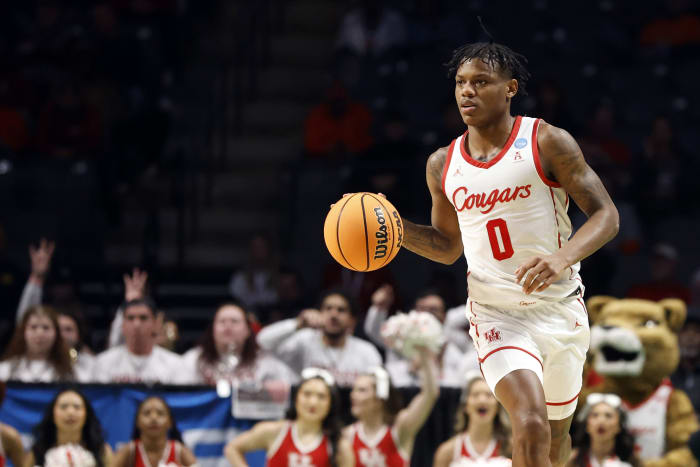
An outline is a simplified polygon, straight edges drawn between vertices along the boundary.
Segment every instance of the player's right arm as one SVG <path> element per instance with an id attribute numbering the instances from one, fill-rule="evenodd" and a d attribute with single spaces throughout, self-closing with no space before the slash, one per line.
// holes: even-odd
<path id="1" fill-rule="evenodd" d="M 262 422 L 258 423 L 250 430 L 243 433 L 232 440 L 225 446 L 224 453 L 226 458 L 233 467 L 248 467 L 245 457 L 245 453 L 258 450 L 267 450 L 279 434 L 281 429 L 285 426 L 286 421 L 275 421 L 271 422 Z"/>
<path id="2" fill-rule="evenodd" d="M 457 216 L 453 206 L 442 190 L 442 173 L 446 162 L 448 151 L 448 147 L 443 147 L 434 152 L 429 158 L 426 167 L 426 180 L 432 198 L 431 221 L 431 226 L 420 225 L 404 220 L 404 240 L 402 246 L 417 254 L 437 262 L 445 264 L 452 264 L 462 255 L 463 247 Z"/>

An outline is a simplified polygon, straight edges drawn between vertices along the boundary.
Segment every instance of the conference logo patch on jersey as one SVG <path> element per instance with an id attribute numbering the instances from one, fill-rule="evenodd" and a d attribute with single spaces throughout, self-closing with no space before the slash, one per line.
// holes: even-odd
<path id="1" fill-rule="evenodd" d="M 523 147 L 527 146 L 527 139 L 525 138 L 517 138 L 513 144 L 515 148 L 520 149 L 525 148 Z"/>
<path id="2" fill-rule="evenodd" d="M 501 203 L 508 203 L 520 198 L 528 198 L 531 194 L 531 184 L 523 186 L 516 186 L 515 188 L 495 189 L 488 194 L 484 193 L 469 194 L 468 189 L 464 186 L 458 187 L 453 193 L 452 200 L 456 210 L 460 212 L 465 209 L 469 210 L 475 207 L 483 214 L 486 214 L 493 210 L 496 204 Z"/>
<path id="3" fill-rule="evenodd" d="M 501 341 L 501 335 L 499 331 L 494 328 L 492 328 L 484 334 L 485 339 L 490 343 L 492 343 L 496 341 Z"/>

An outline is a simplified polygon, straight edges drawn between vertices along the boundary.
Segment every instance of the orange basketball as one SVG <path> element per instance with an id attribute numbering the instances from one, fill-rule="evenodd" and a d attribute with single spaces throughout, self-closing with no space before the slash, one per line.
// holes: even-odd
<path id="1" fill-rule="evenodd" d="M 384 198 L 372 193 L 361 192 L 346 196 L 332 206 L 325 220 L 324 235 L 326 245 L 333 258 L 344 267 L 357 271 L 372 271 L 387 265 L 396 255 L 400 248 L 403 236 L 403 225 L 399 214 L 395 207 Z"/>

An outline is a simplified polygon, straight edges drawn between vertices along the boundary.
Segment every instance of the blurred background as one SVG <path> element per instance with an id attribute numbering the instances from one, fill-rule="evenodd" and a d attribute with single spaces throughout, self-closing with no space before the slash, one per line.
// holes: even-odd
<path id="1" fill-rule="evenodd" d="M 232 296 L 244 302 L 262 324 L 295 315 L 329 285 L 350 286 L 366 310 L 372 291 L 385 282 L 395 286 L 398 306 L 413 302 L 416 289 L 437 286 L 451 307 L 466 302 L 465 260 L 446 268 L 405 251 L 387 268 L 372 274 L 348 274 L 332 261 L 323 244 L 322 227 L 327 208 L 346 191 L 384 192 L 407 220 L 428 223 L 430 201 L 423 174 L 427 156 L 466 130 L 453 100 L 453 85 L 442 65 L 462 43 L 487 39 L 475 18 L 480 14 L 496 40 L 527 56 L 533 76 L 528 94 L 515 98 L 513 113 L 540 117 L 571 132 L 615 199 L 622 218 L 619 237 L 583 264 L 582 273 L 588 293 L 657 298 L 681 296 L 697 316 L 700 297 L 698 152 L 700 15 L 697 0 L 670 0 L 653 2 L 528 0 L 520 2 L 468 0 L 344 1 L 304 0 L 152 0 L 64 1 L 2 2 L 0 18 L 0 198 L 6 202 L 0 216 L 0 293 L 3 336 L 10 336 L 20 294 L 30 272 L 29 246 L 46 237 L 57 246 L 44 292 L 46 302 L 79 306 L 89 325 L 88 345 L 95 350 L 104 348 L 111 320 L 123 296 L 122 275 L 137 266 L 147 271 L 152 295 L 181 332 L 176 350 L 188 349 L 210 321 L 216 304 Z M 579 226 L 584 217 L 573 205 L 569 213 Z"/>

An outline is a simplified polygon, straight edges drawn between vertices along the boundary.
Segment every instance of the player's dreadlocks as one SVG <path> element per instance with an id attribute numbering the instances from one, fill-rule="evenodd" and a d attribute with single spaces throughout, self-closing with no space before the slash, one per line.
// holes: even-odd
<path id="1" fill-rule="evenodd" d="M 504 45 L 493 42 L 478 42 L 476 43 L 466 44 L 455 50 L 450 61 L 445 64 L 448 70 L 448 77 L 453 78 L 460 66 L 467 61 L 473 59 L 480 59 L 489 65 L 493 68 L 497 66 L 519 82 L 519 93 L 527 96 L 526 85 L 531 75 L 526 68 L 527 58 L 523 55 L 515 52 L 508 47 Z"/>

